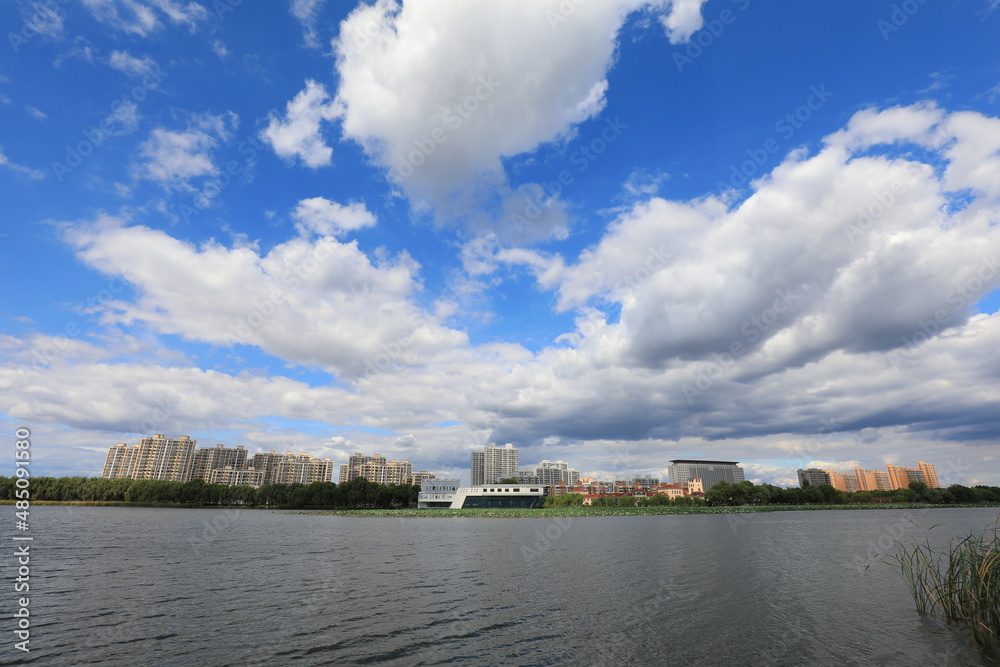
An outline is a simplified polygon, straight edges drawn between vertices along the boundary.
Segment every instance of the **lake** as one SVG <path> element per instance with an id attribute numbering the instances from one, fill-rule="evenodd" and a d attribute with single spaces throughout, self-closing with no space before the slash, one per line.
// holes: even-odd
<path id="1" fill-rule="evenodd" d="M 918 615 L 898 571 L 876 560 L 876 553 L 895 553 L 894 541 L 930 540 L 939 545 L 995 522 L 996 509 L 774 512 L 758 514 L 522 519 L 367 518 L 257 511 L 36 506 L 32 507 L 31 654 L 14 652 L 7 619 L 1 664 L 230 665 L 324 664 L 453 665 L 989 665 L 959 630 Z M 0 559 L 7 582 L 13 574 L 9 535 Z M 2 600 L 6 619 L 12 596 L 9 582 Z"/>

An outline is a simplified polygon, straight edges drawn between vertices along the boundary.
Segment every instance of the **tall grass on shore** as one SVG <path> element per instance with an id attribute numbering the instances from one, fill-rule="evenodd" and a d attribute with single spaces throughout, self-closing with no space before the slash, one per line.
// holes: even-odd
<path id="1" fill-rule="evenodd" d="M 900 553 L 894 557 L 901 567 L 901 575 L 912 594 L 919 613 L 943 617 L 948 622 L 963 625 L 974 641 L 983 650 L 1000 650 L 1000 518 L 990 531 L 971 535 L 941 551 L 934 550 L 927 542 L 910 546 L 903 545 Z"/>

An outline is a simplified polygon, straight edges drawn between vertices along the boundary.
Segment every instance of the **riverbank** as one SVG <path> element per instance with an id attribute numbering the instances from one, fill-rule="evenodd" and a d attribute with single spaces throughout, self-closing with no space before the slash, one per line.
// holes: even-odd
<path id="1" fill-rule="evenodd" d="M 792 505 L 695 507 L 669 506 L 635 507 L 599 507 L 581 506 L 522 509 L 481 508 L 470 509 L 342 509 L 323 507 L 301 509 L 284 506 L 204 505 L 114 501 L 31 501 L 32 506 L 46 505 L 61 506 L 110 507 L 177 509 L 230 509 L 282 511 L 293 514 L 366 517 L 483 518 L 526 518 L 669 515 L 702 514 L 742 514 L 790 511 L 907 510 L 962 508 L 1000 508 L 999 503 L 962 504 L 896 503 L 836 505 Z M 0 505 L 15 505 L 13 500 L 0 500 Z"/>
<path id="2" fill-rule="evenodd" d="M 947 504 L 907 503 L 885 503 L 868 505 L 734 506 L 706 507 L 562 507 L 531 509 L 412 509 L 390 510 L 319 510 L 289 512 L 303 514 L 365 517 L 484 518 L 530 518 L 669 515 L 700 514 L 743 514 L 788 511 L 863 510 L 973 508 L 1000 508 L 1000 504 Z"/>

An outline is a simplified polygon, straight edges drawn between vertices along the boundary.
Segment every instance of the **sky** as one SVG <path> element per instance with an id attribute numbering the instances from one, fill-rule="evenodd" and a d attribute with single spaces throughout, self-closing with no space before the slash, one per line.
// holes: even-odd
<path id="1" fill-rule="evenodd" d="M 261 451 L 302 452 L 343 463 L 353 452 L 377 453 L 468 482 L 470 451 L 491 442 L 516 444 L 522 466 L 562 459 L 589 477 L 665 476 L 671 458 L 740 460 L 750 480 L 794 486 L 796 468 L 854 469 L 933 462 L 943 484 L 1000 484 L 1000 7 L 998 0 L 652 0 L 378 0 L 372 4 L 319 0 L 14 0 L 0 4 L 0 281 L 0 421 L 12 442 L 18 426 L 31 429 L 34 475 L 99 475 L 109 446 L 157 433 Z"/>

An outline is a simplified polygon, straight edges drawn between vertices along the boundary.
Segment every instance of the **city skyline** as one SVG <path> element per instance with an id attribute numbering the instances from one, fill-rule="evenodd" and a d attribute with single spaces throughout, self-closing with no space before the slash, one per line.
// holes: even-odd
<path id="1" fill-rule="evenodd" d="M 809 3 L 786 0 L 378 2 L 146 0 L 75 2 L 14 1 L 0 4 L 6 56 L 0 66 L 0 275 L 10 287 L 0 310 L 0 420 L 9 431 L 28 426 L 39 443 L 32 469 L 44 475 L 99 475 L 108 445 L 158 432 L 187 433 L 253 451 L 306 451 L 341 462 L 362 450 L 452 475 L 486 442 L 515 443 L 525 461 L 569 461 L 584 475 L 665 475 L 667 458 L 742 460 L 748 479 L 792 486 L 799 468 L 878 469 L 915 460 L 936 461 L 942 484 L 1000 481 L 1000 343 L 1000 82 L 995 65 L 1000 6 L 995 0 L 942 3 L 873 0 Z"/>

